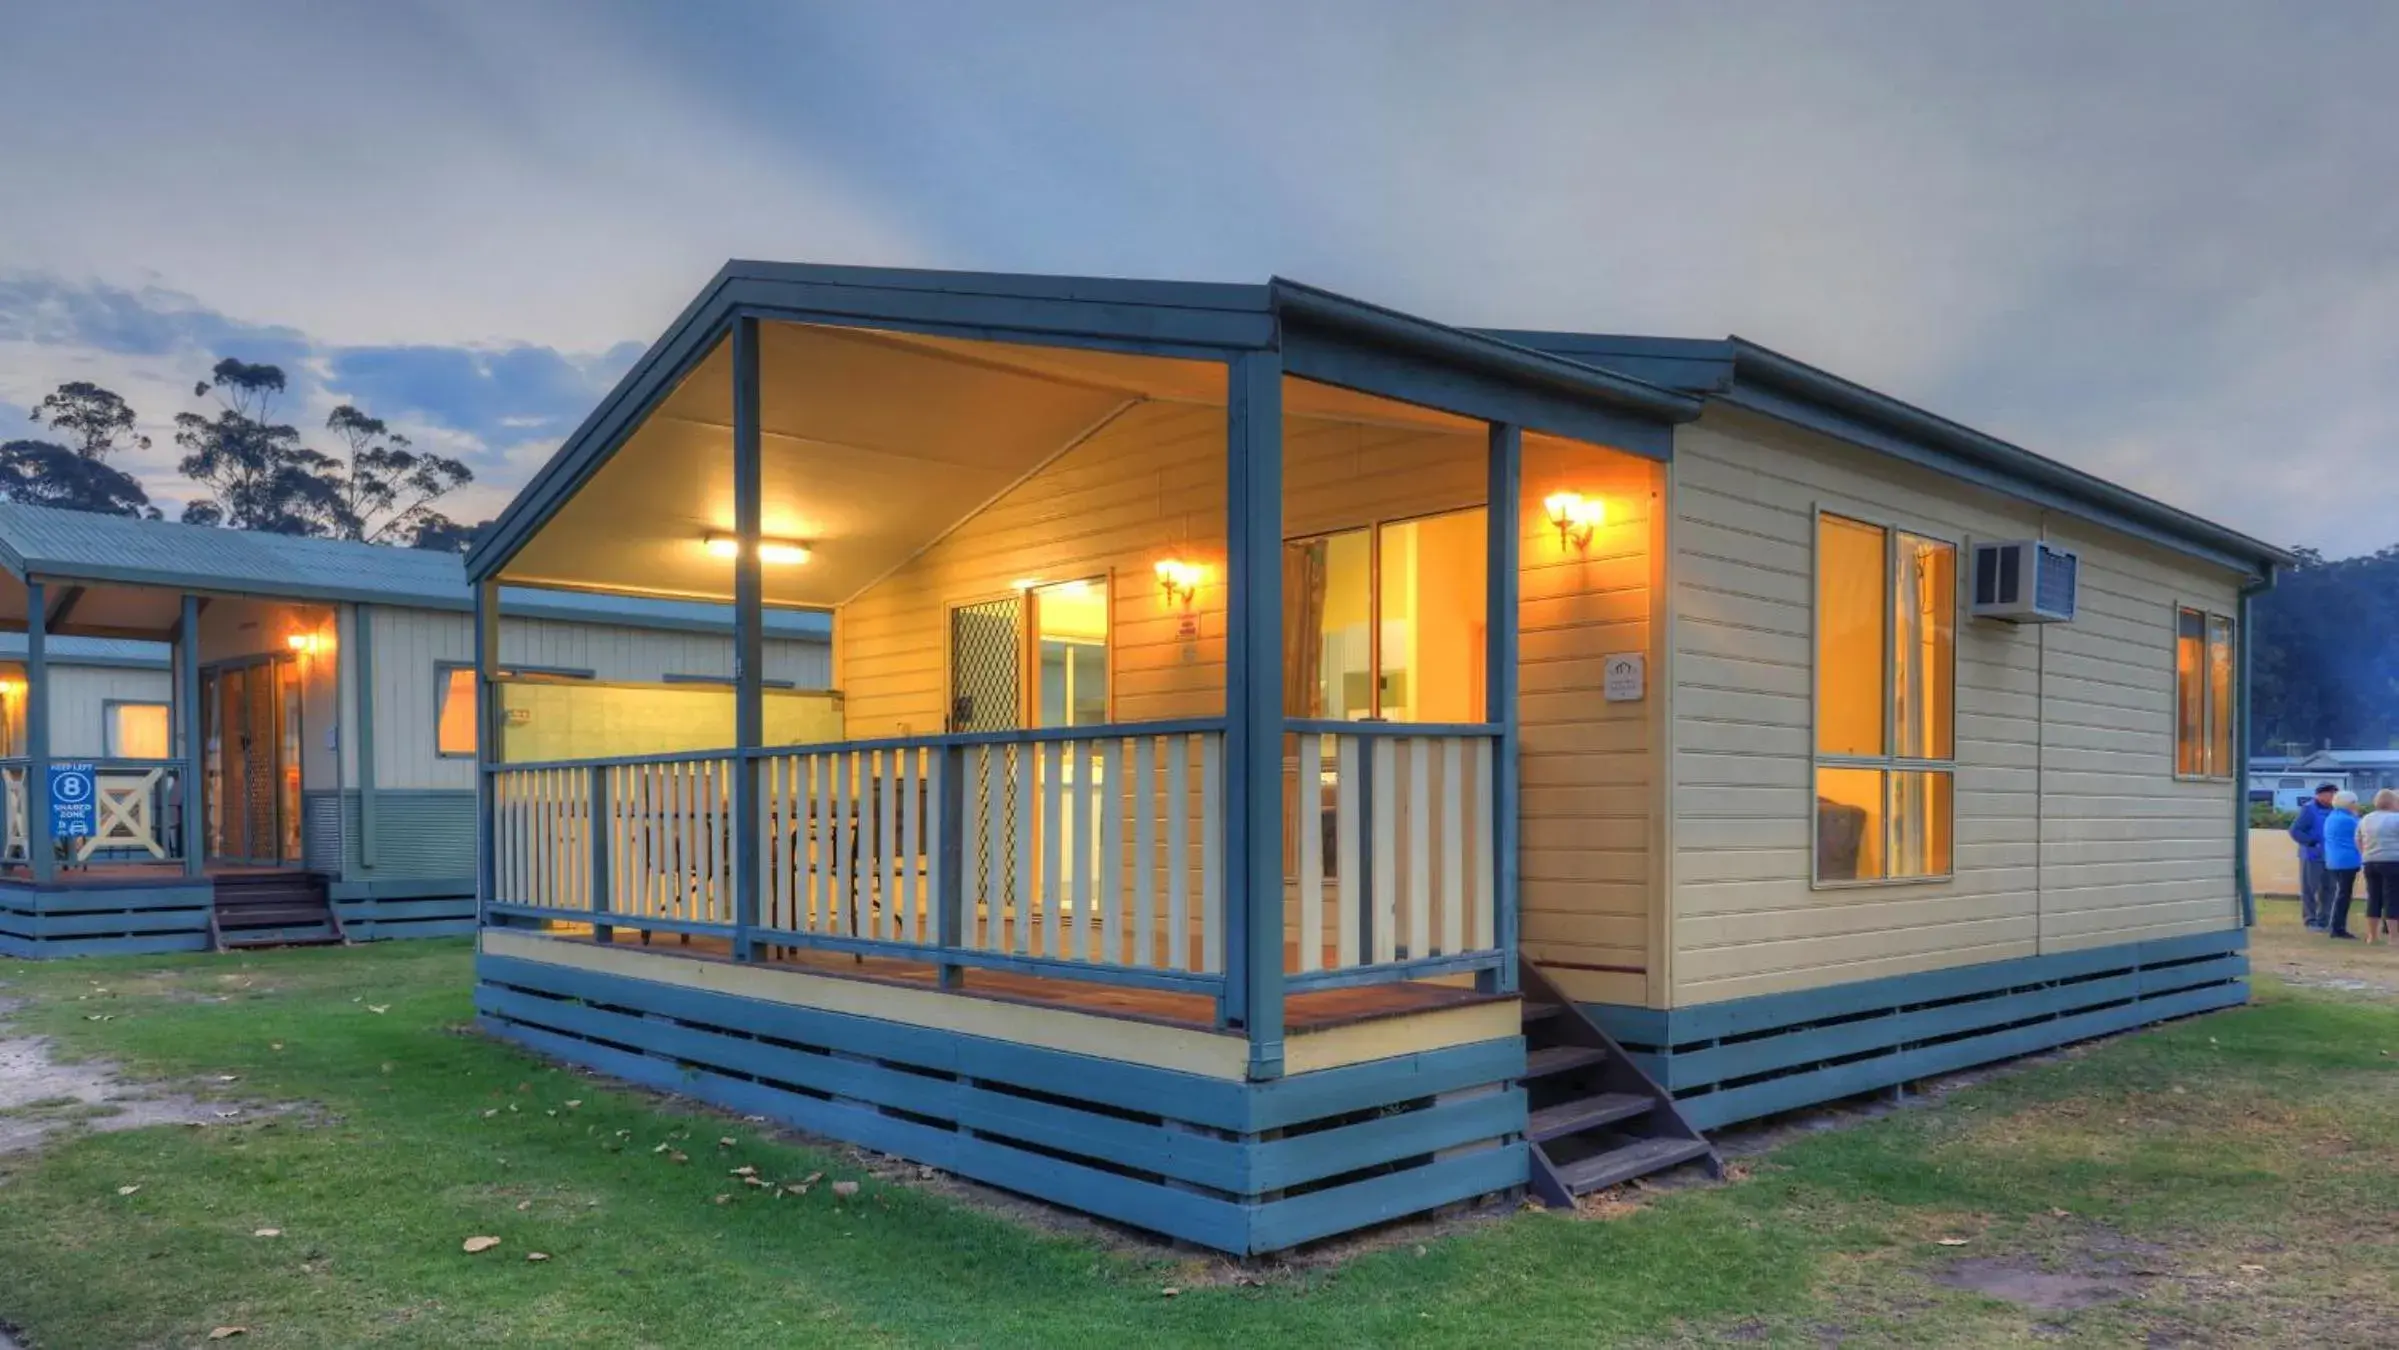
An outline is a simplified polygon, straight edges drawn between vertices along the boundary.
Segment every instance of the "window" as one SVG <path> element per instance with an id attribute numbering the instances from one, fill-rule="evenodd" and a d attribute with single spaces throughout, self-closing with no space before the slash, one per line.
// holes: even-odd
<path id="1" fill-rule="evenodd" d="M 1486 720 L 1484 653 L 1487 559 L 1486 511 L 1478 508 L 1290 541 L 1285 545 L 1284 580 L 1286 713 L 1301 718 L 1471 723 Z"/>
<path id="2" fill-rule="evenodd" d="M 2234 772 L 2235 635 L 2233 619 L 2189 608 L 2178 608 L 2176 636 L 2176 775 L 2197 778 L 2230 778 Z"/>
<path id="3" fill-rule="evenodd" d="M 1818 884 L 1947 877 L 1953 871 L 1955 633 L 1957 604 L 1955 547 L 1947 542 L 1828 514 L 1819 516 L 1815 624 L 1815 876 Z"/>
<path id="4" fill-rule="evenodd" d="M 109 758 L 164 759 L 171 756 L 169 704 L 144 702 L 109 702 L 104 707 L 104 755 Z"/>
<path id="5" fill-rule="evenodd" d="M 1108 720 L 1107 659 L 1109 583 L 1104 577 L 1035 586 L 1029 592 L 1034 648 L 1033 682 L 1034 726 L 1045 728 L 1103 725 Z"/>
<path id="6" fill-rule="evenodd" d="M 476 672 L 470 666 L 443 666 L 437 668 L 437 754 L 443 757 L 474 757 L 478 748 L 476 713 Z"/>

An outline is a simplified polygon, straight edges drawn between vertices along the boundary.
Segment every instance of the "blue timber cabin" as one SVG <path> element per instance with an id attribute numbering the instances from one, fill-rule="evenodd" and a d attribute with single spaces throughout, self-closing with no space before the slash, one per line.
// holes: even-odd
<path id="1" fill-rule="evenodd" d="M 721 270 L 468 555 L 484 701 L 477 1003 L 486 1028 L 546 1053 L 1235 1254 L 1274 1251 L 1473 1197 L 1528 1189 L 1550 1202 L 1661 1167 L 1714 1162 L 1704 1129 L 2246 999 L 2238 677 L 2248 598 L 2288 559 L 2275 549 L 1749 344 L 1461 330 L 1295 284 L 1211 285 L 734 262 Z M 732 606 L 733 735 L 711 749 L 654 754 L 596 731 L 565 752 L 515 753 L 500 596 L 548 592 Z M 830 615 L 839 725 L 797 737 L 771 717 L 758 644 L 782 613 Z M 1988 546 L 2079 571 L 2047 612 L 1977 613 L 1976 557 Z"/>
<path id="2" fill-rule="evenodd" d="M 471 598 L 459 556 L 0 504 L 0 628 L 0 822 L 0 955 L 27 958 L 201 950 L 213 946 L 431 936 L 474 931 L 475 749 Z M 503 678 L 521 712 L 508 734 L 519 743 L 571 739 L 584 724 L 638 719 L 654 750 L 719 743 L 730 734 L 729 614 L 722 608 L 670 601 L 593 606 L 583 596 L 510 595 L 505 624 L 524 656 Z M 833 721 L 825 624 L 815 616 L 779 615 L 767 638 L 774 707 L 813 726 Z M 47 796 L 51 764 L 88 766 L 96 799 L 86 834 L 55 838 Z"/>

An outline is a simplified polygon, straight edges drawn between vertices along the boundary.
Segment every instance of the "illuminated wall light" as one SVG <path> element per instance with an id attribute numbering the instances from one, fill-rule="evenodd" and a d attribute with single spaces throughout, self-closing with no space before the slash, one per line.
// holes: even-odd
<path id="1" fill-rule="evenodd" d="M 1205 569 L 1199 565 L 1176 559 L 1164 559 L 1154 565 L 1163 601 L 1168 605 L 1189 609 L 1199 586 L 1205 579 Z"/>
<path id="2" fill-rule="evenodd" d="M 321 646 L 320 638 L 316 634 L 306 633 L 293 633 L 286 638 L 287 647 L 294 652 L 306 655 L 318 652 Z"/>
<path id="3" fill-rule="evenodd" d="M 26 685 L 24 681 L 16 678 L 0 678 L 0 698 L 15 698 L 24 694 L 26 690 Z"/>
<path id="4" fill-rule="evenodd" d="M 761 539 L 757 548 L 761 562 L 790 565 L 808 562 L 811 555 L 808 545 L 796 541 L 773 539 Z M 711 556 L 731 560 L 739 554 L 739 540 L 735 535 L 709 534 L 703 541 L 703 546 Z"/>
<path id="5" fill-rule="evenodd" d="M 1597 526 L 1605 523 L 1605 511 L 1602 503 L 1571 491 L 1558 491 L 1544 498 L 1544 506 L 1550 521 L 1559 531 L 1561 546 L 1581 550 L 1588 548 Z"/>

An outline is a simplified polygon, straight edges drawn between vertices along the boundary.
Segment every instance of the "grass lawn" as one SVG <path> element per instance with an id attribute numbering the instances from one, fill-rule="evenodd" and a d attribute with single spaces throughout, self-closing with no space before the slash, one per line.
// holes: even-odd
<path id="1" fill-rule="evenodd" d="M 0 1318 L 38 1348 L 202 1345 L 213 1327 L 246 1327 L 236 1346 L 777 1346 L 1574 1345 L 1619 1343 L 2004 1344 L 2034 1339 L 2116 1345 L 2393 1344 L 2399 1326 L 2399 952 L 2329 951 L 2269 905 L 2256 1005 L 2068 1053 L 1849 1128 L 1808 1132 L 1744 1160 L 1735 1183 L 1648 1191 L 1577 1218 L 1537 1213 L 1408 1236 L 1355 1259 L 1233 1272 L 1227 1264 L 1034 1228 L 953 1196 L 864 1173 L 851 1155 L 780 1142 L 738 1119 L 668 1109 L 485 1041 L 469 1030 L 468 951 L 462 943 L 398 943 L 350 950 L 0 965 L 0 997 L 19 1001 L 8 1031 L 202 1099 L 185 1112 L 203 1122 L 106 1131 L 109 1110 L 58 1096 L 10 1109 L 53 1132 L 40 1147 L 0 1155 Z M 826 1174 L 802 1195 L 744 1183 L 741 1166 L 777 1183 Z M 502 1239 L 480 1255 L 460 1250 L 475 1235 Z"/>

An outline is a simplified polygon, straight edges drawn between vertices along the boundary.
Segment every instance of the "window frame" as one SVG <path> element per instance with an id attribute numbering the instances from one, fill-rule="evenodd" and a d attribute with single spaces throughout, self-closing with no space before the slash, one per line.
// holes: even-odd
<path id="1" fill-rule="evenodd" d="M 175 760 L 174 709 L 171 700 L 110 698 L 103 700 L 101 736 L 103 759 L 131 759 L 149 762 L 171 762 Z M 160 709 L 166 720 L 168 753 L 157 760 L 123 754 L 110 747 L 117 710 L 126 707 L 154 707 Z"/>
<path id="2" fill-rule="evenodd" d="M 443 702 L 454 674 L 462 670 L 473 676 L 478 669 L 473 661 L 435 661 L 434 666 L 435 675 L 432 723 L 435 755 L 439 760 L 477 760 L 482 752 L 480 744 L 482 728 L 478 720 L 475 725 L 475 747 L 465 752 L 450 751 L 442 748 L 441 733 Z M 472 680 L 470 680 L 470 697 L 472 697 Z"/>
<path id="3" fill-rule="evenodd" d="M 2177 598 L 2170 602 L 2168 614 L 2169 655 L 2167 687 L 2172 735 L 2169 759 L 2172 779 L 2181 783 L 2223 784 L 2236 782 L 2242 729 L 2239 723 L 2239 705 L 2244 678 L 2241 656 L 2245 635 L 2237 616 L 2211 608 L 2208 602 Z M 2195 677 L 2199 681 L 2201 722 L 2199 737 L 2202 771 L 2193 774 L 2183 769 L 2183 738 L 2180 712 L 2182 691 L 2179 655 L 2182 619 L 2188 613 L 2201 619 L 2201 656 Z M 2230 739 L 2226 743 L 2228 763 L 2218 766 L 2208 764 L 2217 745 L 2212 655 L 2214 624 L 2221 621 L 2230 632 L 2231 686 L 2223 712 L 2232 722 Z"/>
<path id="4" fill-rule="evenodd" d="M 431 723 L 434 731 L 434 749 L 437 760 L 474 760 L 480 757 L 482 726 L 478 720 L 476 727 L 476 748 L 469 752 L 442 751 L 440 744 L 442 700 L 451 673 L 460 670 L 475 672 L 478 666 L 472 660 L 444 660 L 434 661 L 435 681 Z M 494 668 L 493 683 L 513 679 L 574 683 L 599 683 L 596 670 L 588 668 L 507 663 Z"/>
<path id="5" fill-rule="evenodd" d="M 1285 535 L 1281 548 L 1354 533 L 1365 533 L 1368 550 L 1368 666 L 1369 712 L 1365 718 L 1349 719 L 1377 723 L 1390 722 L 1384 711 L 1383 678 L 1384 580 L 1383 531 L 1388 528 L 1477 512 L 1485 513 L 1486 538 L 1489 526 L 1489 503 L 1477 502 L 1389 516 L 1374 516 L 1361 523 Z M 1485 670 L 1482 677 L 1487 686 L 1491 674 Z M 1487 612 L 1483 618 L 1486 629 L 1491 619 Z M 1488 724 L 1479 716 L 1473 723 Z"/>
<path id="6" fill-rule="evenodd" d="M 1811 891 L 1951 884 L 1957 878 L 1957 848 L 1959 640 L 1967 630 L 1967 611 L 1962 600 L 1966 571 L 1959 562 L 1969 554 L 1965 536 L 1948 530 L 1906 522 L 1886 511 L 1865 509 L 1850 503 L 1817 501 L 1810 514 L 1808 628 L 1809 699 L 1807 800 L 1809 880 Z M 1830 754 L 1819 751 L 1823 664 L 1819 643 L 1821 629 L 1822 533 L 1826 516 L 1884 533 L 1884 584 L 1882 591 L 1882 754 L 1877 756 Z M 1946 774 L 1948 778 L 1949 849 L 1946 871 L 1916 875 L 1828 879 L 1820 875 L 1821 854 L 1818 842 L 1818 773 L 1824 768 L 1877 770 L 1884 774 L 1884 830 L 1890 830 L 1890 774 L 1910 772 Z M 1948 667 L 1947 759 L 1901 757 L 1893 752 L 1898 744 L 1897 703 L 1891 682 L 1899 617 L 1891 592 L 1899 561 L 1899 538 L 1903 534 L 1941 544 L 1952 550 L 1952 617 Z"/>

